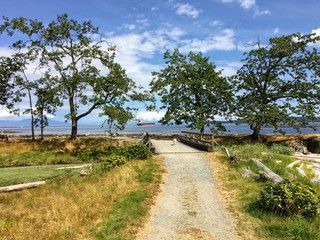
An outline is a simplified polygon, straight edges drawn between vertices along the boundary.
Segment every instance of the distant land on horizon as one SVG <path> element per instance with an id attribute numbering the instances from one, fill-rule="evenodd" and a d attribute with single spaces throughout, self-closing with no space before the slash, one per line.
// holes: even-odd
<path id="1" fill-rule="evenodd" d="M 7 120 L 0 120 L 0 128 L 3 127 L 7 127 L 26 126 L 31 126 L 31 119 L 25 119 L 17 121 Z M 71 126 L 71 123 L 69 122 L 64 122 L 58 121 L 51 119 L 49 119 L 49 126 L 59 126 L 57 127 L 66 126 Z M 92 123 L 85 122 L 87 123 L 78 122 L 78 125 L 81 126 L 90 126 L 102 125 L 103 121 L 99 122 L 96 122 L 96 121 Z M 237 123 L 237 120 L 232 120 L 234 121 L 219 121 L 222 123 Z M 130 121 L 126 124 L 129 125 L 136 125 L 136 121 Z M 317 120 L 311 121 L 314 122 L 320 122 L 320 117 L 318 117 Z"/>
<path id="2" fill-rule="evenodd" d="M 0 120 L 0 128 L 3 127 L 29 126 L 31 126 L 31 119 L 24 119 L 22 120 L 17 121 L 7 120 Z M 65 126 L 71 126 L 71 124 L 70 122 L 66 122 L 58 121 L 52 119 L 48 119 L 49 123 L 49 126 L 56 126 L 60 127 Z M 81 126 L 100 125 L 102 125 L 103 121 L 99 122 L 96 121 L 92 123 L 85 122 L 87 123 L 78 122 L 78 125 Z M 136 125 L 136 121 L 129 121 L 127 125 Z"/>

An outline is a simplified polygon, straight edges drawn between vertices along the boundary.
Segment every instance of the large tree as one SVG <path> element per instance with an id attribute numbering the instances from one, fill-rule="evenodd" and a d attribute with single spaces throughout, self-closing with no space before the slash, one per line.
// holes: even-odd
<path id="1" fill-rule="evenodd" d="M 17 79 L 18 81 L 21 77 L 17 73 L 21 68 L 22 64 L 14 58 L 0 56 L 0 105 L 5 108 L 12 112 L 18 112 L 19 110 L 15 107 L 17 103 L 21 101 L 21 97 L 24 95 L 16 88 Z"/>
<path id="2" fill-rule="evenodd" d="M 263 45 L 258 42 L 256 48 L 245 54 L 244 64 L 233 78 L 233 82 L 237 96 L 236 115 L 240 122 L 248 123 L 253 131 L 252 137 L 256 139 L 260 138 L 260 133 L 263 126 L 270 126 L 274 127 L 275 131 L 279 131 L 280 125 L 288 125 L 298 130 L 302 127 L 308 126 L 306 119 L 312 120 L 316 118 L 319 111 L 319 96 L 318 98 L 320 57 L 316 48 L 312 48 L 311 45 L 320 39 L 314 35 L 302 35 L 298 33 L 290 35 L 273 38 L 270 39 L 268 45 Z"/>
<path id="3" fill-rule="evenodd" d="M 18 50 L 22 49 L 33 52 L 37 57 L 38 64 L 38 69 L 51 74 L 51 78 L 55 78 L 55 82 L 50 82 L 55 89 L 59 89 L 58 95 L 60 96 L 61 103 L 68 104 L 69 112 L 66 116 L 66 120 L 70 119 L 72 124 L 71 131 L 71 139 L 77 138 L 77 131 L 78 121 L 92 113 L 95 109 L 100 109 L 107 115 L 109 111 L 103 111 L 113 106 L 123 107 L 126 102 L 138 100 L 150 100 L 149 96 L 145 93 L 136 93 L 137 87 L 133 81 L 126 75 L 125 71 L 119 64 L 115 62 L 115 47 L 106 42 L 100 33 L 98 28 L 94 26 L 90 21 L 78 22 L 69 18 L 65 13 L 64 15 L 57 16 L 57 20 L 50 22 L 46 27 L 42 22 L 20 18 L 10 20 L 6 18 L 0 30 L 5 31 L 10 35 L 20 31 L 26 38 L 12 44 L 12 48 Z"/>
<path id="4" fill-rule="evenodd" d="M 196 53 L 190 52 L 187 56 L 179 52 L 176 48 L 172 53 L 167 50 L 164 54 L 166 67 L 158 72 L 153 72 L 153 79 L 150 84 L 152 92 L 157 93 L 161 98 L 162 105 L 160 109 L 166 109 L 165 116 L 160 120 L 164 124 L 187 124 L 187 127 L 200 130 L 203 133 L 206 126 L 210 126 L 212 131 L 221 130 L 226 130 L 220 122 L 216 121 L 216 117 L 225 117 L 228 115 L 230 104 L 232 100 L 231 88 L 225 77 L 221 77 L 221 71 L 217 71 L 215 63 L 209 62 L 209 57 L 205 57 L 200 53 Z"/>

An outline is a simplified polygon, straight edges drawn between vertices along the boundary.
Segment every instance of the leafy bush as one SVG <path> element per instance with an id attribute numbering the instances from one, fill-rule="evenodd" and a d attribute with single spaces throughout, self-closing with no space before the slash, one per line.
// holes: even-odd
<path id="1" fill-rule="evenodd" d="M 272 212 L 279 215 L 285 215 L 289 216 L 296 215 L 301 215 L 307 218 L 313 218 L 317 216 L 319 212 L 318 204 L 319 200 L 316 196 L 313 189 L 309 186 L 299 183 L 295 183 L 289 181 L 282 183 L 278 184 L 272 183 L 267 184 L 260 194 L 260 197 L 258 201 L 259 206 L 264 209 Z"/>
<path id="2" fill-rule="evenodd" d="M 122 156 L 124 156 L 129 160 L 135 159 L 139 159 L 144 160 L 150 158 L 152 154 L 149 148 L 141 144 L 133 144 L 135 145 L 130 145 L 126 146 L 123 148 L 119 149 L 118 154 Z"/>
<path id="3" fill-rule="evenodd" d="M 127 159 L 123 156 L 118 155 L 114 154 L 109 156 L 101 163 L 101 169 L 105 171 L 108 171 L 115 167 L 120 166 L 126 163 L 127 161 Z"/>

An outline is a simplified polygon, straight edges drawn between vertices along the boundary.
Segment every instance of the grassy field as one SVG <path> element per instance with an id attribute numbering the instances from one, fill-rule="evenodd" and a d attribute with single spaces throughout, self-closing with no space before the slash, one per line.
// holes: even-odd
<path id="1" fill-rule="evenodd" d="M 213 159 L 213 166 L 216 170 L 216 175 L 220 190 L 223 194 L 225 200 L 229 209 L 233 214 L 237 221 L 237 229 L 243 239 L 287 239 L 320 240 L 320 216 L 313 219 L 306 219 L 300 216 L 281 216 L 262 210 L 257 204 L 260 194 L 266 183 L 266 182 L 257 180 L 251 177 L 243 177 L 242 175 L 245 168 L 256 172 L 260 170 L 249 160 L 252 158 L 257 158 L 279 175 L 286 179 L 290 179 L 294 181 L 301 182 L 313 188 L 318 198 L 320 197 L 320 187 L 311 183 L 307 180 L 299 177 L 297 173 L 285 167 L 295 160 L 290 156 L 293 151 L 289 148 L 278 144 L 274 145 L 258 143 L 249 143 L 241 144 L 238 143 L 228 146 L 229 151 L 241 158 L 241 163 L 233 163 L 220 152 L 208 155 Z"/>
<path id="2" fill-rule="evenodd" d="M 0 193 L 0 239 L 133 239 L 138 229 L 143 223 L 154 196 L 157 192 L 161 177 L 161 160 L 153 157 L 146 160 L 131 160 L 108 171 L 102 171 L 100 165 L 107 160 L 109 155 L 113 153 L 122 146 L 132 143 L 132 141 L 114 142 L 81 139 L 74 143 L 54 141 L 51 145 L 47 143 L 35 142 L 1 143 L 0 150 L 0 156 L 7 160 L 24 153 L 34 157 L 23 159 L 30 167 L 0 168 L 1 181 L 4 186 L 8 183 L 15 183 L 34 180 L 47 179 L 46 184 L 34 189 L 8 193 Z M 79 169 L 69 169 L 57 170 L 57 165 L 38 166 L 46 161 L 45 154 L 55 154 L 56 151 L 59 156 L 72 156 L 79 161 L 94 164 L 90 175 L 83 177 L 79 176 Z M 23 165 L 20 160 L 16 162 L 18 166 Z M 35 162 L 36 157 L 39 162 Z"/>
<path id="3" fill-rule="evenodd" d="M 0 187 L 3 186 L 18 184 L 31 182 L 45 180 L 54 178 L 59 176 L 68 175 L 70 176 L 74 174 L 79 174 L 79 169 L 58 169 L 60 168 L 74 166 L 82 166 L 80 165 L 48 165 L 46 166 L 42 166 L 20 167 L 0 168 Z"/>
<path id="4" fill-rule="evenodd" d="M 135 143 L 135 140 L 109 140 L 93 138 L 86 138 L 71 142 L 66 139 L 52 139 L 42 142 L 15 141 L 7 143 L 0 141 L 0 186 L 11 184 L 42 180 L 47 179 L 46 184 L 34 189 L 9 193 L 0 193 L 0 239 L 132 239 L 143 224 L 148 214 L 148 210 L 158 190 L 162 172 L 161 159 L 154 157 L 144 160 L 131 160 L 118 165 L 109 171 L 102 171 L 100 166 L 109 166 L 109 156 L 116 160 L 122 159 L 113 154 L 121 154 L 118 150 L 129 144 Z M 241 159 L 240 163 L 233 163 L 228 160 L 219 149 L 214 153 L 207 154 L 212 160 L 216 181 L 228 208 L 233 214 L 237 222 L 237 230 L 242 239 L 258 239 L 267 240 L 294 239 L 315 240 L 320 239 L 320 217 L 308 220 L 300 216 L 279 216 L 261 209 L 257 205 L 260 194 L 266 183 L 251 177 L 242 177 L 244 168 L 257 172 L 260 170 L 249 159 L 254 158 L 259 159 L 272 170 L 286 179 L 290 179 L 313 187 L 317 197 L 320 197 L 320 186 L 311 184 L 308 180 L 299 177 L 295 171 L 286 167 L 290 163 L 296 160 L 291 157 L 292 149 L 279 144 L 271 144 L 272 140 L 279 143 L 289 139 L 274 139 L 270 137 L 263 143 L 255 143 L 246 137 L 234 138 L 228 136 L 221 141 L 229 150 L 231 154 L 235 154 Z M 56 170 L 61 162 L 70 166 L 92 163 L 91 175 L 83 177 L 79 177 L 79 169 L 68 169 Z M 126 150 L 121 152 L 130 155 L 130 151 Z"/>

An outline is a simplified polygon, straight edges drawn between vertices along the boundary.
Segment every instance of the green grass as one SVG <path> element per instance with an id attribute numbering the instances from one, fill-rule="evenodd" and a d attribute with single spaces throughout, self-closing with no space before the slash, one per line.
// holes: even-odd
<path id="1" fill-rule="evenodd" d="M 301 217 L 278 216 L 272 213 L 268 213 L 260 209 L 256 203 L 260 193 L 265 184 L 252 178 L 244 178 L 240 175 L 244 167 L 249 168 L 256 173 L 259 169 L 249 160 L 252 158 L 257 158 L 276 173 L 285 179 L 290 179 L 296 181 L 303 182 L 304 184 L 311 185 L 315 191 L 317 196 L 320 197 L 320 186 L 311 184 L 307 179 L 303 179 L 294 172 L 294 170 L 287 168 L 287 165 L 296 160 L 290 156 L 294 152 L 289 148 L 282 145 L 267 145 L 260 143 L 253 143 L 251 144 L 242 144 L 229 146 L 228 148 L 231 154 L 236 154 L 242 161 L 237 164 L 231 162 L 225 156 L 221 156 L 219 160 L 228 165 L 229 169 L 225 177 L 225 185 L 229 191 L 237 189 L 237 196 L 232 197 L 238 199 L 237 207 L 237 211 L 241 211 L 250 221 L 255 223 L 254 225 L 255 231 L 259 239 L 283 240 L 296 239 L 309 239 L 320 240 L 320 218 L 319 216 L 311 220 L 307 220 Z"/>
<path id="2" fill-rule="evenodd" d="M 0 186 L 4 186 L 24 183 L 44 180 L 49 179 L 63 175 L 72 174 L 73 174 L 79 171 L 79 169 L 58 169 L 56 168 L 62 167 L 66 167 L 66 165 L 54 165 L 50 166 L 41 166 L 23 167 L 1 168 L 0 169 Z M 69 167 L 73 165 L 67 165 Z"/>
<path id="3" fill-rule="evenodd" d="M 103 222 L 96 228 L 92 230 L 92 235 L 99 240 L 123 240 L 134 239 L 135 233 L 137 228 L 142 226 L 141 219 L 145 217 L 148 211 L 150 200 L 157 190 L 156 186 L 160 183 L 160 172 L 159 165 L 155 163 L 154 159 L 149 159 L 144 167 L 145 168 L 136 168 L 137 176 L 137 180 L 142 184 L 134 191 L 129 193 L 117 202 L 105 216 Z"/>

